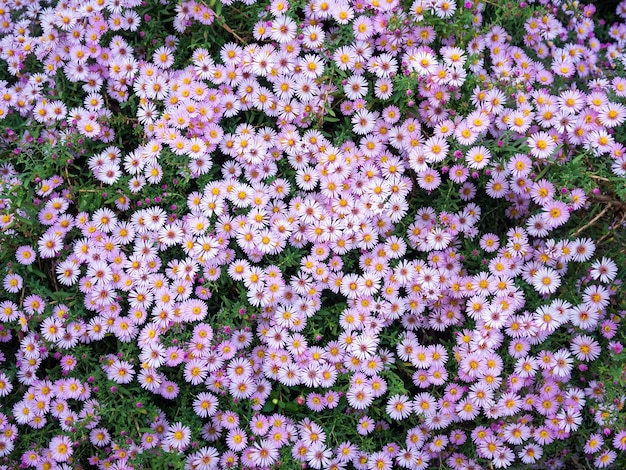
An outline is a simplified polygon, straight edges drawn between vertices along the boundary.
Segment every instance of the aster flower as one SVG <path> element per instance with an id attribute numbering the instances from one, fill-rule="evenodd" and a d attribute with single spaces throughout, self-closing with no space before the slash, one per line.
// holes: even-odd
<path id="1" fill-rule="evenodd" d="M 439 173 L 437 170 L 430 168 L 426 168 L 425 170 L 418 173 L 418 185 L 422 188 L 427 191 L 432 191 L 438 187 L 441 182 L 441 178 Z"/>
<path id="2" fill-rule="evenodd" d="M 185 426 L 180 422 L 177 422 L 170 426 L 164 436 L 163 442 L 170 447 L 178 451 L 181 451 L 188 447 L 191 440 L 191 431 L 189 427 Z"/>
<path id="3" fill-rule="evenodd" d="M 372 393 L 369 387 L 363 386 L 353 387 L 347 392 L 346 397 L 350 406 L 356 409 L 365 409 L 373 402 L 374 398 Z"/>
<path id="4" fill-rule="evenodd" d="M 610 466 L 614 462 L 617 457 L 617 453 L 613 450 L 605 450 L 594 459 L 594 465 L 598 468 L 605 468 Z"/>
<path id="5" fill-rule="evenodd" d="M 13 302 L 7 300 L 0 303 L 0 316 L 3 322 L 8 322 L 16 320 L 20 314 L 20 310 L 18 307 L 18 305 Z"/>
<path id="6" fill-rule="evenodd" d="M 52 258 L 58 255 L 62 247 L 62 239 L 61 235 L 54 232 L 47 232 L 39 239 L 38 243 L 39 253 L 42 258 Z M 23 259 L 23 253 L 22 256 Z"/>
<path id="7" fill-rule="evenodd" d="M 280 43 L 287 43 L 291 41 L 295 38 L 297 30 L 297 25 L 294 20 L 289 17 L 285 15 L 281 15 L 272 20 L 272 23 L 270 35 L 271 39 L 272 39 Z"/>
<path id="8" fill-rule="evenodd" d="M 390 417 L 392 419 L 396 420 L 400 420 L 404 419 L 410 415 L 412 411 L 412 404 L 407 396 L 397 394 L 389 398 L 386 407 L 386 412 Z"/>
<path id="9" fill-rule="evenodd" d="M 248 442 L 248 438 L 245 432 L 241 428 L 236 427 L 236 428 L 229 430 L 227 434 L 226 441 L 228 448 L 236 452 L 242 451 L 246 447 Z"/>
<path id="10" fill-rule="evenodd" d="M 548 158 L 553 152 L 556 148 L 556 144 L 550 135 L 545 132 L 541 131 L 531 135 L 527 141 L 530 148 L 531 154 L 537 158 L 542 160 Z"/>
<path id="11" fill-rule="evenodd" d="M 131 364 L 126 361 L 119 360 L 115 360 L 107 370 L 107 377 L 117 383 L 122 384 L 130 383 L 133 379 L 135 372 Z"/>
<path id="12" fill-rule="evenodd" d="M 14 273 L 10 273 L 5 276 L 3 280 L 3 287 L 7 292 L 12 293 L 16 293 L 20 291 L 22 287 L 23 283 L 23 278 L 18 274 Z"/>
<path id="13" fill-rule="evenodd" d="M 592 285 L 584 289 L 582 299 L 585 305 L 592 309 L 602 309 L 608 305 L 609 299 L 609 292 L 604 286 L 598 286 Z"/>
<path id="14" fill-rule="evenodd" d="M 569 352 L 564 349 L 559 349 L 554 355 L 554 366 L 552 369 L 552 373 L 556 376 L 562 378 L 569 377 L 573 368 L 573 360 Z"/>
<path id="15" fill-rule="evenodd" d="M 270 467 L 278 459 L 279 455 L 277 447 L 267 439 L 263 439 L 256 442 L 251 448 L 250 456 L 249 457 L 253 464 L 262 467 Z"/>
<path id="16" fill-rule="evenodd" d="M 571 340 L 570 350 L 578 360 L 585 361 L 593 361 L 599 357 L 601 350 L 599 343 L 589 336 L 585 335 L 577 335 Z"/>
<path id="17" fill-rule="evenodd" d="M 592 330 L 597 324 L 599 320 L 600 316 L 599 311 L 591 306 L 582 304 L 583 305 L 574 306 L 570 312 L 570 320 L 572 324 L 584 330 Z"/>
<path id="18" fill-rule="evenodd" d="M 419 74 L 425 76 L 433 74 L 436 70 L 438 63 L 435 57 L 432 53 L 425 50 L 416 50 L 409 54 L 409 61 L 414 70 Z"/>
<path id="19" fill-rule="evenodd" d="M 367 469 L 386 470 L 391 470 L 393 467 L 393 457 L 384 452 L 380 451 L 379 452 L 375 452 L 370 455 L 367 462 Z"/>
<path id="20" fill-rule="evenodd" d="M 547 267 L 541 267 L 536 272 L 532 282 L 534 288 L 541 294 L 552 294 L 557 290 L 561 283 L 560 277 L 556 271 L 551 268 Z"/>
<path id="21" fill-rule="evenodd" d="M 609 258 L 603 257 L 599 260 L 596 260 L 592 265 L 590 273 L 595 280 L 599 280 L 604 283 L 608 283 L 612 281 L 615 277 L 617 273 L 617 265 Z"/>
<path id="22" fill-rule="evenodd" d="M 56 436 L 50 441 L 49 448 L 53 459 L 57 462 L 63 462 L 68 461 L 71 457 L 73 453 L 73 448 L 72 443 L 68 436 Z"/>
<path id="23" fill-rule="evenodd" d="M 543 209 L 544 211 L 542 215 L 543 216 L 543 220 L 547 227 L 552 229 L 557 227 L 566 223 L 569 218 L 569 207 L 564 202 L 558 201 L 549 201 L 544 204 Z"/>
<path id="24" fill-rule="evenodd" d="M 98 427 L 90 430 L 89 436 L 90 442 L 94 445 L 98 447 L 104 447 L 108 445 L 111 441 L 110 434 L 106 428 Z"/>
<path id="25" fill-rule="evenodd" d="M 28 265 L 33 263 L 36 259 L 36 253 L 29 245 L 25 245 L 19 247 L 16 251 L 15 257 L 18 262 L 23 265 Z"/>
<path id="26" fill-rule="evenodd" d="M 626 449 L 626 430 L 620 430 L 620 431 L 616 433 L 612 441 L 613 446 L 617 449 L 622 451 Z"/>
<path id="27" fill-rule="evenodd" d="M 11 382 L 4 372 L 0 372 L 0 396 L 6 396 L 12 391 L 13 387 L 12 383 Z"/>

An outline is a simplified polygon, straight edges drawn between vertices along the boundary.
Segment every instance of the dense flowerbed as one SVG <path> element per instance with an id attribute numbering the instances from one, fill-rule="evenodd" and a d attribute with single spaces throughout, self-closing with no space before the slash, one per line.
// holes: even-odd
<path id="1" fill-rule="evenodd" d="M 0 6 L 0 270 L 0 468 L 82 469 L 386 469 L 625 468 L 626 439 L 623 266 L 626 261 L 626 130 L 626 1 L 611 18 L 596 18 L 594 6 L 575 1 L 335 0 L 210 1 L 123 0 L 1 1 Z"/>

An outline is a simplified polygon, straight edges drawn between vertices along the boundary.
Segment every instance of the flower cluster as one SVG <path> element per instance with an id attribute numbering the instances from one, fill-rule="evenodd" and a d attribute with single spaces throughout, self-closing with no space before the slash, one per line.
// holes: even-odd
<path id="1" fill-rule="evenodd" d="M 524 31 L 518 43 L 504 26 L 488 22 L 502 13 L 479 1 L 397 0 L 247 3 L 248 15 L 226 1 L 211 7 L 193 0 L 171 5 L 130 0 L 69 1 L 48 5 L 7 1 L 0 6 L 0 57 L 5 63 L 0 84 L 0 116 L 9 128 L 0 145 L 11 160 L 0 167 L 0 237 L 11 258 L 3 258 L 0 339 L 11 354 L 0 353 L 0 455 L 6 465 L 38 468 L 152 468 L 156 459 L 196 470 L 223 468 L 271 468 L 290 463 L 318 469 L 425 469 L 444 462 L 452 469 L 503 468 L 519 463 L 557 468 L 570 458 L 571 443 L 585 430 L 578 457 L 600 468 L 612 466 L 626 446 L 626 427 L 618 420 L 626 398 L 592 375 L 595 363 L 622 355 L 618 265 L 592 240 L 567 224 L 599 194 L 555 176 L 586 159 L 608 166 L 612 179 L 626 176 L 626 149 L 618 139 L 626 116 L 625 1 L 605 44 L 595 35 L 594 7 L 556 0 L 519 5 Z M 172 35 L 153 27 L 160 8 L 170 9 Z M 250 32 L 234 32 L 226 22 L 227 14 L 249 21 Z M 43 157 L 50 172 L 31 173 L 27 163 Z M 233 35 L 237 42 L 210 43 L 216 33 Z M 145 47 L 145 29 L 160 39 Z M 94 189 L 79 189 L 83 179 L 95 182 Z M 103 195 L 101 200 L 86 199 L 88 191 Z"/>

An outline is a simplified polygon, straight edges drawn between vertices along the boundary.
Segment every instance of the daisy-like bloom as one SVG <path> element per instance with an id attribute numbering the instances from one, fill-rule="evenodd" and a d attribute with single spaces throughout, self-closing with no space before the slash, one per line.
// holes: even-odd
<path id="1" fill-rule="evenodd" d="M 257 436 L 263 436 L 269 431 L 270 425 L 269 420 L 266 416 L 262 415 L 255 415 L 250 421 L 249 425 L 251 432 Z"/>
<path id="2" fill-rule="evenodd" d="M 271 467 L 279 457 L 279 450 L 272 442 L 266 439 L 262 439 L 262 440 L 255 442 L 254 446 L 250 449 L 250 453 L 249 457 L 253 464 L 260 467 Z"/>
<path id="3" fill-rule="evenodd" d="M 428 168 L 418 173 L 418 185 L 422 188 L 427 191 L 432 191 L 438 187 L 441 183 L 441 177 L 438 171 L 432 168 Z"/>
<path id="4" fill-rule="evenodd" d="M 131 364 L 126 361 L 116 359 L 111 365 L 106 372 L 109 379 L 114 381 L 119 384 L 123 384 L 130 383 L 133 379 L 135 372 Z"/>
<path id="5" fill-rule="evenodd" d="M 17 262 L 23 265 L 29 265 L 36 261 L 36 252 L 32 248 L 32 247 L 28 245 L 24 245 L 19 247 L 16 251 L 16 255 L 15 255 Z"/>
<path id="6" fill-rule="evenodd" d="M 542 267 L 538 269 L 533 278 L 532 284 L 536 291 L 543 295 L 546 294 L 551 294 L 555 292 L 561 284 L 561 280 L 559 274 L 554 269 L 547 267 Z"/>
<path id="7" fill-rule="evenodd" d="M 92 444 L 98 447 L 104 447 L 108 445 L 111 441 L 110 434 L 106 428 L 102 428 L 98 427 L 91 430 L 89 435 L 90 441 Z"/>
<path id="8" fill-rule="evenodd" d="M 596 155 L 600 155 L 605 153 L 609 153 L 615 144 L 615 141 L 612 135 L 608 133 L 608 131 L 604 129 L 599 129 L 590 132 L 586 138 L 585 147 L 593 149 Z"/>
<path id="9" fill-rule="evenodd" d="M 594 466 L 597 468 L 607 468 L 615 461 L 617 457 L 617 453 L 613 450 L 606 450 L 596 457 L 594 461 Z"/>
<path id="10" fill-rule="evenodd" d="M 287 43 L 295 39 L 297 32 L 297 25 L 295 21 L 286 15 L 281 15 L 273 20 L 271 27 L 270 38 L 282 44 Z"/>
<path id="11" fill-rule="evenodd" d="M 561 349 L 554 353 L 554 365 L 552 369 L 552 374 L 560 378 L 565 378 L 569 377 L 573 368 L 573 360 L 571 356 L 570 352 L 564 349 Z"/>
<path id="12" fill-rule="evenodd" d="M 358 410 L 361 409 L 366 409 L 373 402 L 374 398 L 373 394 L 369 387 L 365 386 L 357 386 L 353 387 L 347 392 L 346 397 L 350 406 Z"/>
<path id="13" fill-rule="evenodd" d="M 601 347 L 599 343 L 589 336 L 585 335 L 578 335 L 572 339 L 570 347 L 571 352 L 578 360 L 585 361 L 592 361 L 598 358 L 601 352 Z"/>
<path id="14" fill-rule="evenodd" d="M 569 199 L 573 211 L 575 211 L 585 206 L 587 201 L 587 197 L 584 191 L 579 188 L 575 188 L 570 192 Z"/>
<path id="15" fill-rule="evenodd" d="M 530 149 L 531 154 L 535 157 L 542 160 L 548 158 L 556 148 L 556 144 L 550 135 L 545 132 L 541 131 L 531 135 L 527 141 Z"/>
<path id="16" fill-rule="evenodd" d="M 467 124 L 472 131 L 479 134 L 489 128 L 490 120 L 485 110 L 479 109 L 469 114 L 466 119 Z"/>
<path id="17" fill-rule="evenodd" d="M 63 246 L 63 241 L 61 235 L 53 231 L 51 232 L 47 232 L 39 239 L 38 243 L 39 253 L 42 258 L 52 258 L 57 256 Z"/>
<path id="18" fill-rule="evenodd" d="M 557 101 L 561 108 L 568 112 L 572 114 L 576 114 L 581 110 L 585 103 L 583 92 L 573 89 L 562 91 Z"/>
<path id="19" fill-rule="evenodd" d="M 64 462 L 68 461 L 71 457 L 73 453 L 73 448 L 71 439 L 67 436 L 61 435 L 63 436 L 56 436 L 50 441 L 49 448 L 53 459 L 57 462 Z"/>
<path id="20" fill-rule="evenodd" d="M 370 358 L 375 352 L 378 346 L 378 338 L 370 334 L 361 334 L 355 338 L 350 347 L 350 352 L 360 360 L 365 360 Z"/>
<path id="21" fill-rule="evenodd" d="M 174 51 L 166 46 L 161 46 L 153 53 L 152 60 L 155 65 L 160 68 L 165 70 L 169 68 L 174 62 Z"/>
<path id="22" fill-rule="evenodd" d="M 193 359 L 185 364 L 184 372 L 184 376 L 185 380 L 193 385 L 197 385 L 204 381 L 208 375 L 208 371 L 205 366 L 205 361 L 198 359 Z"/>
<path id="23" fill-rule="evenodd" d="M 500 245 L 499 238 L 496 234 L 488 233 L 481 237 L 479 244 L 481 248 L 485 251 L 489 253 L 497 251 Z"/>
<path id="24" fill-rule="evenodd" d="M 620 430 L 620 431 L 616 433 L 614 437 L 612 442 L 614 447 L 619 450 L 622 451 L 626 450 L 626 430 Z"/>
<path id="25" fill-rule="evenodd" d="M 188 447 L 191 440 L 191 431 L 188 426 L 184 426 L 181 422 L 177 422 L 170 426 L 164 437 L 164 443 L 168 445 L 172 448 L 176 450 L 181 451 Z"/>
<path id="26" fill-rule="evenodd" d="M 543 214 L 536 214 L 527 219 L 526 229 L 529 234 L 534 237 L 541 238 L 545 237 L 549 233 L 548 226 L 545 222 Z"/>
<path id="27" fill-rule="evenodd" d="M 354 114 L 351 118 L 351 122 L 353 127 L 353 131 L 357 134 L 361 135 L 365 135 L 369 133 L 374 129 L 377 115 L 365 109 L 361 109 Z"/>
<path id="28" fill-rule="evenodd" d="M 513 451 L 509 447 L 503 446 L 502 448 L 498 449 L 492 459 L 493 465 L 496 468 L 504 468 L 508 467 L 512 464 L 515 459 L 515 455 Z"/>
<path id="29" fill-rule="evenodd" d="M 544 204 L 542 216 L 544 221 L 549 228 L 555 228 L 562 225 L 568 221 L 570 215 L 569 208 L 564 202 L 558 201 L 549 201 Z"/>
<path id="30" fill-rule="evenodd" d="M 309 409 L 316 412 L 322 411 L 326 405 L 324 398 L 321 394 L 312 392 L 308 394 L 306 399 L 306 403 Z"/>
<path id="31" fill-rule="evenodd" d="M 306 460 L 311 467 L 317 469 L 328 469 L 332 456 L 332 450 L 326 446 L 323 442 L 318 442 L 313 443 L 309 446 L 305 456 Z"/>
<path id="32" fill-rule="evenodd" d="M 219 454 L 215 448 L 211 447 L 203 447 L 189 456 L 188 461 L 192 468 L 199 470 L 213 470 L 218 467 L 219 461 Z M 233 466 L 236 467 L 236 462 L 233 458 Z M 226 464 L 223 468 L 230 468 Z"/>
<path id="33" fill-rule="evenodd" d="M 532 443 L 530 443 L 518 452 L 518 456 L 524 464 L 532 464 L 538 461 L 542 457 L 543 453 L 543 448 L 539 445 Z"/>
<path id="34" fill-rule="evenodd" d="M 409 54 L 409 61 L 414 70 L 420 75 L 427 76 L 435 73 L 438 65 L 438 63 L 433 53 L 426 50 L 419 50 L 421 51 L 414 50 L 414 52 Z"/>
<path id="35" fill-rule="evenodd" d="M 609 102 L 602 106 L 598 114 L 598 118 L 600 122 L 603 126 L 611 128 L 616 127 L 622 124 L 626 118 L 626 107 L 619 103 L 611 103 Z"/>
<path id="36" fill-rule="evenodd" d="M 538 204 L 542 205 L 552 200 L 555 192 L 555 188 L 553 184 L 549 181 L 545 179 L 540 179 L 532 184 L 530 188 L 530 195 L 533 201 Z"/>
<path id="37" fill-rule="evenodd" d="M 208 392 L 200 392 L 194 400 L 193 405 L 194 412 L 199 416 L 203 418 L 211 417 L 217 413 L 218 405 L 218 399 L 212 394 Z"/>
<path id="38" fill-rule="evenodd" d="M 351 75 L 346 81 L 343 87 L 346 97 L 350 100 L 355 100 L 363 97 L 367 94 L 368 90 L 368 83 L 366 79 L 361 75 Z"/>
<path id="39" fill-rule="evenodd" d="M 13 387 L 12 383 L 11 382 L 4 372 L 0 372 L 0 397 L 6 396 L 7 395 L 12 391 Z"/>
<path id="40" fill-rule="evenodd" d="M 391 78 L 385 77 L 381 77 L 376 80 L 374 88 L 374 93 L 376 97 L 382 100 L 386 100 L 392 96 L 393 92 L 393 82 Z"/>
<path id="41" fill-rule="evenodd" d="M 476 404 L 469 398 L 464 398 L 455 405 L 455 410 L 458 416 L 462 420 L 473 420 L 480 412 L 480 407 Z"/>
<path id="42" fill-rule="evenodd" d="M 18 307 L 18 305 L 10 301 L 5 301 L 0 303 L 0 319 L 4 322 L 8 322 L 16 320 L 20 314 L 20 310 Z"/>
<path id="43" fill-rule="evenodd" d="M 469 172 L 468 168 L 464 165 L 454 165 L 450 167 L 448 172 L 448 176 L 453 183 L 458 183 L 460 184 L 465 182 L 469 176 Z"/>
<path id="44" fill-rule="evenodd" d="M 406 418 L 411 414 L 412 410 L 412 404 L 408 397 L 404 395 L 397 394 L 389 398 L 386 407 L 386 411 L 390 418 L 394 420 L 402 420 Z"/>
<path id="45" fill-rule="evenodd" d="M 524 134 L 529 128 L 532 122 L 533 114 L 527 114 L 521 110 L 514 110 L 508 114 L 507 119 L 507 123 L 509 127 L 512 131 L 520 134 Z"/>
<path id="46" fill-rule="evenodd" d="M 367 435 L 371 433 L 375 430 L 375 422 L 369 416 L 365 415 L 359 419 L 357 426 L 357 430 L 358 434 L 363 436 Z"/>
<path id="47" fill-rule="evenodd" d="M 572 255 L 572 259 L 577 262 L 584 262 L 590 259 L 595 251 L 595 246 L 594 242 L 590 239 L 586 238 L 576 239 L 572 247 L 573 254 Z"/>
<path id="48" fill-rule="evenodd" d="M 593 454 L 598 452 L 601 448 L 604 443 L 604 440 L 601 434 L 597 433 L 592 433 L 587 440 L 584 447 L 584 452 L 587 454 Z"/>
<path id="49" fill-rule="evenodd" d="M 20 275 L 15 273 L 11 273 L 6 275 L 3 280 L 3 287 L 7 292 L 12 293 L 16 293 L 20 291 L 22 287 L 23 283 L 23 279 Z"/>
<path id="50" fill-rule="evenodd" d="M 388 455 L 388 453 L 381 451 L 375 452 L 370 455 L 367 462 L 367 468 L 375 470 L 391 470 L 393 467 L 393 463 L 392 456 Z"/>
<path id="51" fill-rule="evenodd" d="M 592 265 L 590 273 L 593 279 L 598 280 L 604 283 L 608 283 L 612 282 L 615 278 L 617 273 L 617 267 L 614 261 L 609 258 L 603 257 L 599 260 L 596 260 Z"/>
<path id="52" fill-rule="evenodd" d="M 434 136 L 429 138 L 424 145 L 425 149 L 425 158 L 428 163 L 439 162 L 443 161 L 446 157 L 449 149 L 449 145 L 444 137 Z"/>
<path id="53" fill-rule="evenodd" d="M 245 432 L 241 428 L 236 427 L 236 428 L 229 430 L 226 438 L 226 442 L 228 446 L 228 448 L 236 452 L 242 451 L 246 447 L 248 442 L 248 438 Z"/>

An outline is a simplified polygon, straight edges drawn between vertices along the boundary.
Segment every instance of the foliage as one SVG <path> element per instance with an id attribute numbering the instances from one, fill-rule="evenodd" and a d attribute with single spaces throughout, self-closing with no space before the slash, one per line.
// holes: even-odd
<path id="1" fill-rule="evenodd" d="M 326 0 L 218 1 L 3 2 L 0 11 L 0 219 L 0 468 L 371 469 L 624 468 L 626 437 L 623 266 L 626 262 L 626 105 L 626 2 L 620 2 L 610 23 L 580 1 Z"/>

